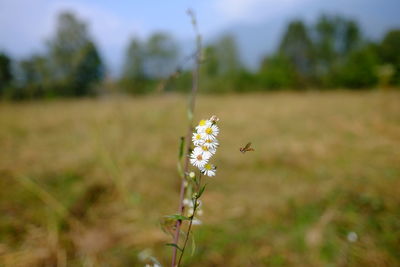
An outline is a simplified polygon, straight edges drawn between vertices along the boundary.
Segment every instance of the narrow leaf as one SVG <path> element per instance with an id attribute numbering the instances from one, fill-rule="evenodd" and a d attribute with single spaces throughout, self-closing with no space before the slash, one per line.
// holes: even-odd
<path id="1" fill-rule="evenodd" d="M 182 169 L 182 166 L 180 161 L 178 161 L 177 164 L 177 169 L 178 173 L 181 178 L 184 178 L 184 173 Z"/>
<path id="2" fill-rule="evenodd" d="M 174 243 L 168 243 L 164 245 L 174 247 L 181 251 L 183 250 L 176 244 Z"/>
<path id="3" fill-rule="evenodd" d="M 188 120 L 191 121 L 192 121 L 193 117 L 193 114 L 191 110 L 189 109 L 187 113 L 188 117 Z"/>
<path id="4" fill-rule="evenodd" d="M 196 248 L 195 237 L 194 239 L 194 235 L 193 232 L 191 236 L 192 242 L 191 256 L 193 256 L 195 252 Z"/>
<path id="5" fill-rule="evenodd" d="M 172 215 L 170 215 L 166 217 L 172 219 L 177 220 L 190 220 L 190 218 L 182 215 L 176 214 Z"/>
<path id="6" fill-rule="evenodd" d="M 198 197 L 199 198 L 200 198 L 204 191 L 207 184 L 206 184 L 199 190 Z"/>
<path id="7" fill-rule="evenodd" d="M 184 152 L 184 150 L 185 138 L 183 137 L 181 137 L 180 140 L 179 152 L 178 156 L 179 160 L 181 160 L 183 156 Z"/>

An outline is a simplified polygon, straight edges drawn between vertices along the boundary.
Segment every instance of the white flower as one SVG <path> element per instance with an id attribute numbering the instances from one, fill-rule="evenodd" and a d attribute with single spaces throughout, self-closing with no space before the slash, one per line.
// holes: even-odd
<path id="1" fill-rule="evenodd" d="M 205 142 L 204 138 L 204 134 L 203 133 L 199 133 L 195 132 L 194 134 L 193 132 L 192 140 L 194 145 L 197 146 L 201 145 Z"/>
<path id="2" fill-rule="evenodd" d="M 199 154 L 202 154 L 205 158 L 209 159 L 210 158 L 216 153 L 216 149 L 210 148 L 209 148 L 206 146 L 198 146 L 200 147 L 195 147 L 194 151 Z"/>
<path id="3" fill-rule="evenodd" d="M 219 143 L 217 139 L 205 139 L 202 145 L 205 146 L 210 149 L 216 149 L 219 145 Z"/>
<path id="4" fill-rule="evenodd" d="M 190 172 L 189 175 L 190 178 L 194 179 L 196 176 L 194 172 Z"/>
<path id="5" fill-rule="evenodd" d="M 200 169 L 202 173 L 210 177 L 215 176 L 216 174 L 216 167 L 214 165 L 210 164 L 206 163 L 208 164 L 206 164 L 202 167 Z"/>
<path id="6" fill-rule="evenodd" d="M 212 122 L 208 120 L 201 120 L 197 126 L 196 125 L 196 129 L 198 133 L 202 133 L 206 128 L 212 125 Z"/>
<path id="7" fill-rule="evenodd" d="M 194 214 L 193 215 L 194 209 L 193 208 L 189 208 L 187 211 L 187 215 L 188 217 L 192 217 Z"/>
<path id="8" fill-rule="evenodd" d="M 191 200 L 190 200 L 186 198 L 183 200 L 183 204 L 184 206 L 188 206 L 192 205 L 193 206 L 192 202 L 193 203 Z"/>
<path id="9" fill-rule="evenodd" d="M 185 199 L 183 201 L 183 205 L 187 207 L 188 207 L 187 214 L 188 217 L 190 217 L 194 215 L 194 204 L 193 200 Z M 197 200 L 196 214 L 201 216 L 203 213 L 202 209 L 201 208 L 201 204 L 202 204 L 200 200 Z"/>
<path id="10" fill-rule="evenodd" d="M 219 129 L 216 123 L 219 119 L 214 115 L 208 120 L 201 120 L 196 127 L 196 131 L 197 132 L 193 133 L 192 140 L 195 146 L 194 150 L 190 156 L 190 160 L 191 164 L 200 169 L 202 173 L 208 176 L 216 176 L 216 169 L 214 165 L 208 164 L 209 159 L 215 154 L 219 144 L 217 137 L 219 133 Z"/>
<path id="11" fill-rule="evenodd" d="M 205 154 L 205 156 L 202 152 L 202 150 L 195 149 L 192 153 L 190 157 L 190 161 L 192 165 L 198 168 L 200 168 L 204 166 L 208 161 L 210 157 L 209 154 Z"/>
<path id="12" fill-rule="evenodd" d="M 204 139 L 210 139 L 214 140 L 218 134 L 219 133 L 219 129 L 217 125 L 213 124 L 203 128 L 202 128 L 200 133 L 203 133 L 204 135 Z"/>
<path id="13" fill-rule="evenodd" d="M 358 237 L 357 233 L 353 232 L 349 232 L 347 236 L 347 240 L 350 242 L 352 242 L 352 243 L 357 241 Z"/>
<path id="14" fill-rule="evenodd" d="M 201 225 L 202 223 L 203 222 L 196 218 L 193 218 L 192 223 L 192 225 Z"/>

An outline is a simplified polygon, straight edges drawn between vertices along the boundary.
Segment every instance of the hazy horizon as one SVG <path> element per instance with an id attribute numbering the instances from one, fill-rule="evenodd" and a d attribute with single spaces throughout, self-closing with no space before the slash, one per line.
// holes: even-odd
<path id="1" fill-rule="evenodd" d="M 362 30 L 368 38 L 375 39 L 381 38 L 386 31 L 392 28 L 400 27 L 400 17 L 396 14 L 400 8 L 400 3 L 394 0 L 379 1 L 375 0 L 366 1 L 358 0 L 347 2 L 343 0 L 332 2 L 327 2 L 319 0 L 287 0 L 274 3 L 269 0 L 233 0 L 177 1 L 165 3 L 154 1 L 138 2 L 120 1 L 116 3 L 111 3 L 104 0 L 67 1 L 37 0 L 33 1 L 15 0 L 1 0 L 0 5 L 0 51 L 5 51 L 16 59 L 27 57 L 33 53 L 40 53 L 45 50 L 46 40 L 50 39 L 55 29 L 56 17 L 60 12 L 67 10 L 74 12 L 78 17 L 89 24 L 89 30 L 99 49 L 112 76 L 119 74 L 124 54 L 130 38 L 134 36 L 144 39 L 156 31 L 166 31 L 170 33 L 176 38 L 184 52 L 190 50 L 191 42 L 193 35 L 190 23 L 185 11 L 189 8 L 193 9 L 197 15 L 201 32 L 207 42 L 216 38 L 222 33 L 230 33 L 234 35 L 238 43 L 241 57 L 247 67 L 255 67 L 262 56 L 272 51 L 276 46 L 284 28 L 289 20 L 297 18 L 303 19 L 307 22 L 313 22 L 321 13 L 345 15 L 359 22 Z M 17 17 L 19 22 L 14 22 Z"/>

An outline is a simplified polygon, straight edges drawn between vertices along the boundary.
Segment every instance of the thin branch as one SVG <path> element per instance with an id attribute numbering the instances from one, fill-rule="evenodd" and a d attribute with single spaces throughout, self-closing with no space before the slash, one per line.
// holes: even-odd
<path id="1" fill-rule="evenodd" d="M 190 218 L 190 220 L 187 232 L 180 256 L 178 261 L 178 265 L 177 266 L 179 267 L 185 250 L 189 236 L 191 229 L 195 212 L 197 208 L 197 198 L 195 198 L 196 204 L 194 206 L 193 210 L 193 214 Z"/>
<path id="2" fill-rule="evenodd" d="M 191 215 L 189 224 L 185 239 L 180 256 L 178 261 L 178 265 L 177 266 L 179 267 L 186 247 L 189 236 L 191 232 L 191 229 L 194 217 L 195 217 L 196 211 L 198 207 L 198 200 L 200 196 L 201 182 L 201 178 L 202 176 L 200 171 L 199 174 L 199 179 L 198 183 L 196 183 L 197 188 L 193 206 L 193 214 Z"/>
<path id="3" fill-rule="evenodd" d="M 192 74 L 193 78 L 192 83 L 192 88 L 189 101 L 188 110 L 188 117 L 189 121 L 188 128 L 185 141 L 185 156 L 184 173 L 186 174 L 189 166 L 190 138 L 192 133 L 193 115 L 195 107 L 196 94 L 198 90 L 199 72 L 200 63 L 201 59 L 201 37 L 198 31 L 197 24 L 194 13 L 190 9 L 187 14 L 192 18 L 192 23 L 196 36 L 196 52 L 195 65 Z M 181 182 L 180 193 L 179 205 L 178 214 L 183 214 L 184 210 L 183 202 L 185 191 L 185 177 L 183 177 Z M 180 230 L 182 222 L 181 220 L 177 220 L 175 227 L 174 244 L 178 245 Z M 177 248 L 173 246 L 172 262 L 171 266 L 175 267 L 176 265 Z"/>

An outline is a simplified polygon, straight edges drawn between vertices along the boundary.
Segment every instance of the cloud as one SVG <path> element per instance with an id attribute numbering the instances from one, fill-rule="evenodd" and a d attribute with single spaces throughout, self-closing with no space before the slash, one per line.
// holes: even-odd
<path id="1" fill-rule="evenodd" d="M 313 0 L 281 0 L 277 1 L 271 0 L 216 0 L 215 3 L 215 8 L 226 20 L 231 21 L 257 21 L 266 17 L 275 17 L 280 15 L 285 14 L 294 10 L 299 6 L 311 1 Z"/>

